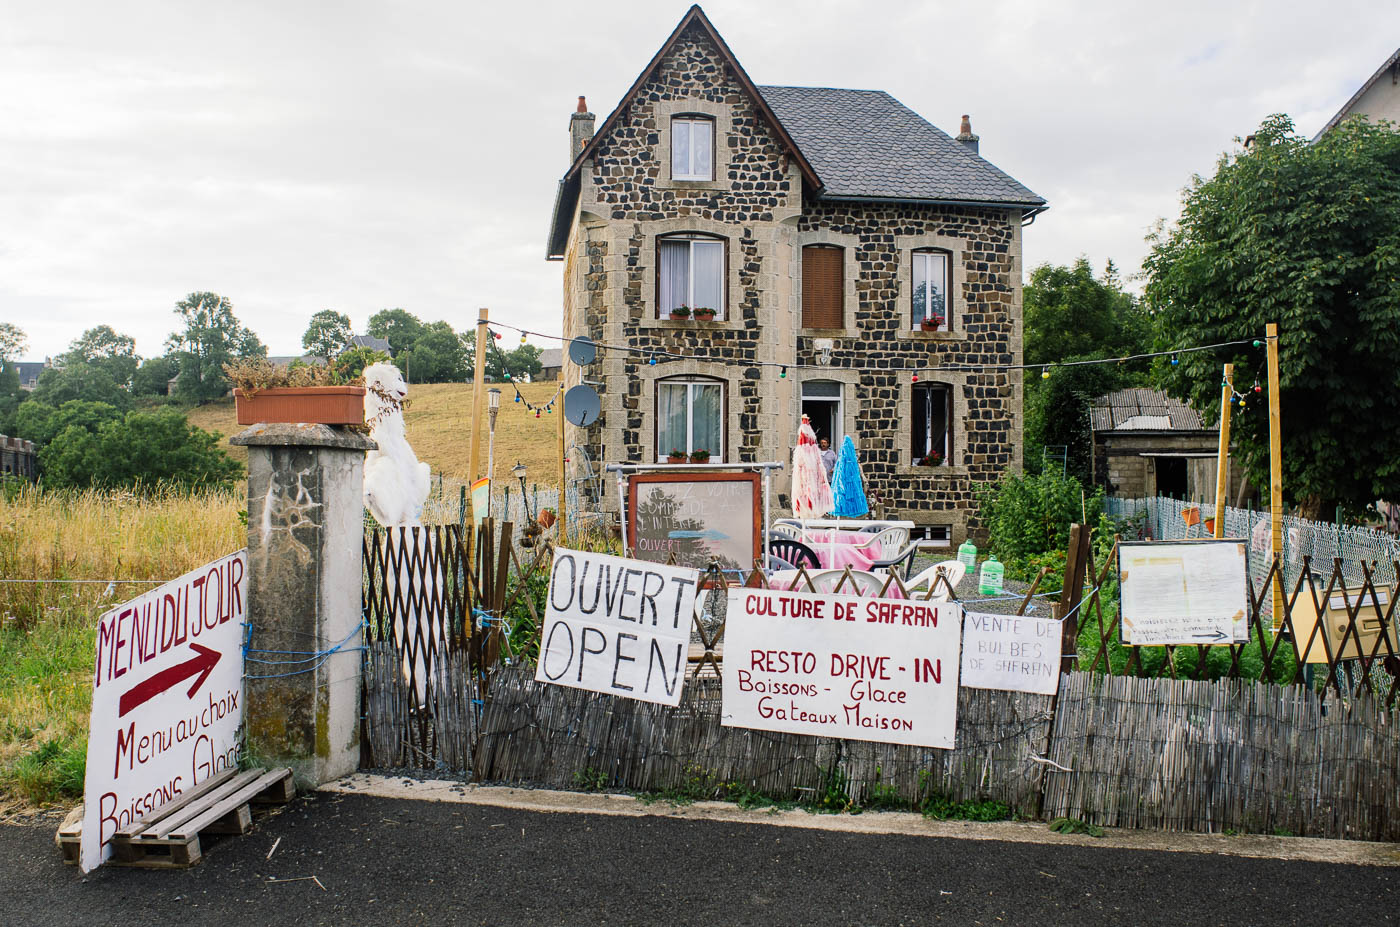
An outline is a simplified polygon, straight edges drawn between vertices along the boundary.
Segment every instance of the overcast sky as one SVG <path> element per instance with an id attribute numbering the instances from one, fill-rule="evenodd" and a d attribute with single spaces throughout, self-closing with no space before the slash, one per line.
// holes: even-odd
<path id="1" fill-rule="evenodd" d="M 543 260 L 555 184 L 566 167 L 568 121 L 580 93 L 603 119 L 689 7 L 683 2 L 388 2 L 80 3 L 6 1 L 0 18 L 0 317 L 28 331 L 31 359 L 59 352 L 84 329 L 104 322 L 136 337 L 142 355 L 158 354 L 174 324 L 173 303 L 192 290 L 217 290 L 275 354 L 296 353 L 309 315 L 328 306 L 349 315 L 358 331 L 377 310 L 396 306 L 464 328 L 484 305 L 499 319 L 546 331 L 558 331 L 562 265 Z M 943 129 L 956 134 L 960 113 L 971 113 L 983 155 L 1047 199 L 1052 207 L 1025 233 L 1025 264 L 1113 259 L 1126 274 L 1137 271 L 1154 221 L 1177 215 L 1180 189 L 1270 113 L 1287 112 L 1308 135 L 1319 128 L 1400 43 L 1400 3 L 1221 3 L 1131 4 L 1123 2 L 712 2 L 705 9 L 755 82 L 885 90 Z"/>

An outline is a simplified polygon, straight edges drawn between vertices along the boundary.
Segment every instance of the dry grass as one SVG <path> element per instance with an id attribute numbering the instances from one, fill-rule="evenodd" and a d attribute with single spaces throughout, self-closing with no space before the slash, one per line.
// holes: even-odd
<path id="1" fill-rule="evenodd" d="M 43 580 L 23 583 L 0 582 L 0 804 L 43 804 L 68 798 L 81 789 L 81 757 L 85 744 L 90 701 L 94 620 L 107 609 L 154 585 L 148 582 L 107 584 L 110 579 L 166 581 L 244 546 L 247 532 L 238 516 L 244 504 L 241 495 L 159 493 L 143 497 L 120 492 L 41 493 L 27 487 L 0 496 L 0 579 Z"/>
<path id="2" fill-rule="evenodd" d="M 440 474 L 450 481 L 468 480 L 472 409 L 472 384 L 413 384 L 409 390 L 410 405 L 405 417 L 409 441 L 420 459 L 430 464 L 435 478 Z M 530 480 L 544 486 L 557 486 L 559 475 L 557 417 L 562 411 L 562 400 L 552 413 L 543 413 L 538 419 L 521 404 L 513 402 L 515 394 L 509 383 L 501 383 L 502 399 L 496 431 L 496 480 L 509 480 L 509 470 L 518 460 L 529 468 Z M 192 424 L 230 436 L 242 430 L 236 423 L 232 398 L 193 408 L 186 415 Z M 555 395 L 558 383 L 520 384 L 520 391 L 529 402 L 542 405 Z M 224 445 L 232 457 L 246 464 L 246 448 Z M 484 442 L 480 454 L 483 469 L 487 458 Z"/>

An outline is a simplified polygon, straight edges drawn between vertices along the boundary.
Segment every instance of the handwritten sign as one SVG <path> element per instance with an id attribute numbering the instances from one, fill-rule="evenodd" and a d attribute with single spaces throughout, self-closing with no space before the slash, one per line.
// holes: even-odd
<path id="1" fill-rule="evenodd" d="M 736 588 L 728 593 L 721 724 L 820 736 L 946 748 L 953 747 L 956 724 L 961 607 L 957 604 Z"/>
<path id="2" fill-rule="evenodd" d="M 243 703 L 243 658 L 247 580 L 246 551 L 239 551 L 150 591 L 102 615 L 97 622 L 95 672 L 85 780 L 84 817 L 81 834 L 81 869 L 88 872 L 110 857 L 112 834 L 147 816 L 215 774 L 238 765 Z"/>
<path id="3" fill-rule="evenodd" d="M 555 548 L 535 680 L 674 706 L 680 701 L 699 574 L 695 569 L 666 566 L 601 554 Z"/>
<path id="4" fill-rule="evenodd" d="M 1025 616 L 1010 616 L 968 612 L 964 619 L 961 672 L 961 685 L 970 688 L 1008 690 L 1053 695 L 1058 689 L 1062 629 L 1059 621 Z"/>
<path id="5" fill-rule="evenodd" d="M 750 570 L 761 547 L 759 536 L 761 527 L 759 475 L 755 473 L 707 473 L 685 472 L 633 475 L 629 481 L 628 536 L 632 555 L 645 561 L 666 562 L 674 555 L 676 564 L 705 569 L 713 559 L 724 569 Z"/>
<path id="6" fill-rule="evenodd" d="M 1168 644 L 1225 644 L 1248 641 L 1249 602 L 1246 542 L 1239 540 L 1199 540 L 1182 542 L 1122 542 L 1119 547 L 1123 643 L 1141 646 Z"/>

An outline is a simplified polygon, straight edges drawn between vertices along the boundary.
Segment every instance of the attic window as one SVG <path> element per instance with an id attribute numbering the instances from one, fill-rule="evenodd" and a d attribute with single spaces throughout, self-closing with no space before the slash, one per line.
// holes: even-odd
<path id="1" fill-rule="evenodd" d="M 672 118 L 671 130 L 672 180 L 709 181 L 714 180 L 714 121 L 709 117 L 687 115 Z"/>

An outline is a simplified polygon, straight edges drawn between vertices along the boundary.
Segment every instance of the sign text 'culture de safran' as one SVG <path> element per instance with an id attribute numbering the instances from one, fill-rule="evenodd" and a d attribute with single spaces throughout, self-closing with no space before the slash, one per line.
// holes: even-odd
<path id="1" fill-rule="evenodd" d="M 959 668 L 960 606 L 948 603 L 752 589 L 728 591 L 721 719 L 724 725 L 830 737 L 947 748 L 954 745 Z"/>
<path id="2" fill-rule="evenodd" d="M 87 756 L 81 866 L 87 872 L 109 857 L 112 834 L 147 816 L 210 777 L 237 765 L 243 702 L 243 655 L 247 585 L 246 551 L 239 551 L 165 584 L 103 614 L 97 623 L 95 674 Z"/>
<path id="3" fill-rule="evenodd" d="M 555 548 L 535 680 L 674 706 L 680 701 L 699 575 L 698 571 L 589 552 Z"/>

